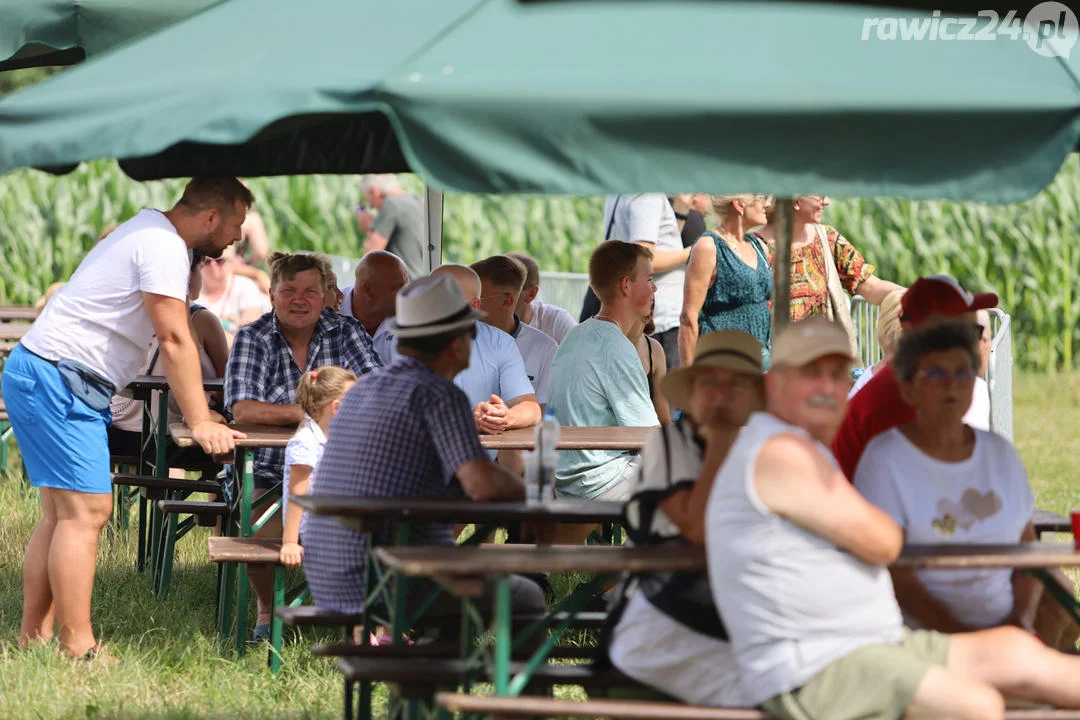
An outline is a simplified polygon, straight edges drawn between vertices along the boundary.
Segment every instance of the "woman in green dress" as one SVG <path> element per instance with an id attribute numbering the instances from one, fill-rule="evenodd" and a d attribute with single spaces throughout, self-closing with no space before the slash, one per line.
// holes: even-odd
<path id="1" fill-rule="evenodd" d="M 773 200 L 767 195 L 719 195 L 713 197 L 713 211 L 719 221 L 718 226 L 698 239 L 693 247 L 687 267 L 679 335 L 679 351 L 683 367 L 691 364 L 699 335 L 723 329 L 740 330 L 753 336 L 762 344 L 764 364 L 768 367 L 771 343 L 771 313 L 769 303 L 772 294 L 771 249 L 748 231 L 767 223 L 766 213 Z"/>

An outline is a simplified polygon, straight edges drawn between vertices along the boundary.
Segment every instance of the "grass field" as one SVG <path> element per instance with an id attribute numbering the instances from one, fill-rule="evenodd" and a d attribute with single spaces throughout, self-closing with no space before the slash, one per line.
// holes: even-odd
<path id="1" fill-rule="evenodd" d="M 14 643 L 20 618 L 22 553 L 30 531 L 38 516 L 36 501 L 17 476 L 9 476 L 0 483 L 0 718 L 331 718 L 340 716 L 340 685 L 328 662 L 309 657 L 306 641 L 285 648 L 285 670 L 276 678 L 267 671 L 264 652 L 252 652 L 243 661 L 220 656 L 214 642 L 214 570 L 207 561 L 203 534 L 180 541 L 179 559 L 169 599 L 164 604 L 151 595 L 148 579 L 134 572 L 134 536 L 103 538 L 95 597 L 94 617 L 99 632 L 123 664 L 114 669 L 60 659 L 50 647 L 20 652 Z M 1080 505 L 1080 486 L 1075 482 L 1077 458 L 1080 454 L 1080 376 L 1031 376 L 1016 378 L 1016 441 L 1024 460 L 1040 507 L 1063 513 Z"/>

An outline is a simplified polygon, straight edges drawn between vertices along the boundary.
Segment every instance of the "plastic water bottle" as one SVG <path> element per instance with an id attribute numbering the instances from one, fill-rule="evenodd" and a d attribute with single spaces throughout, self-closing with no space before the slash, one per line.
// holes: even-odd
<path id="1" fill-rule="evenodd" d="M 560 436 L 560 425 L 552 407 L 546 407 L 544 412 L 542 420 L 535 430 L 535 442 L 534 461 L 537 467 L 536 474 L 536 483 L 537 501 L 543 503 L 551 498 L 555 482 L 555 472 L 557 464 L 557 447 Z"/>

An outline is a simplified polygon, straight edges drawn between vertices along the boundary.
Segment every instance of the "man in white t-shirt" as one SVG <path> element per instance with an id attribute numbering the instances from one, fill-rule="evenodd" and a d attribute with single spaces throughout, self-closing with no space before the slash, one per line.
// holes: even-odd
<path id="1" fill-rule="evenodd" d="M 403 261 L 392 253 L 381 250 L 371 250 L 364 255 L 355 269 L 354 285 L 345 288 L 340 313 L 359 321 L 372 339 L 374 348 L 384 366 L 392 363 L 394 338 L 389 331 L 389 322 L 394 317 L 397 292 L 408 282 L 408 270 Z"/>
<path id="2" fill-rule="evenodd" d="M 669 370 L 679 367 L 678 336 L 682 306 L 686 264 L 689 258 L 691 248 L 684 248 L 676 217 L 669 201 L 663 193 L 609 195 L 605 203 L 604 217 L 605 239 L 618 239 L 647 247 L 653 254 L 652 264 L 657 289 L 654 322 L 656 330 L 653 336 L 663 345 Z"/>
<path id="3" fill-rule="evenodd" d="M 527 374 L 541 406 L 547 404 L 547 386 L 551 364 L 558 348 L 556 342 L 541 331 L 522 322 L 514 312 L 526 272 L 522 264 L 507 256 L 493 256 L 470 265 L 481 279 L 481 310 L 488 314 L 482 321 L 512 336 L 524 362 Z"/>
<path id="4" fill-rule="evenodd" d="M 454 383 L 465 392 L 474 408 L 474 418 L 481 433 L 495 434 L 517 428 L 534 426 L 541 420 L 541 412 L 535 391 L 528 378 L 522 358 L 513 340 L 508 334 L 485 323 L 477 323 L 477 336 L 473 340 L 469 367 L 454 377 Z M 432 275 L 448 274 L 453 278 L 468 301 L 471 308 L 477 311 L 481 304 L 481 283 L 475 271 L 464 265 L 447 264 L 433 270 Z"/>
<path id="5" fill-rule="evenodd" d="M 31 484 L 40 490 L 44 515 L 32 535 L 25 556 L 23 618 L 18 642 L 23 646 L 52 639 L 55 619 L 61 651 L 72 657 L 96 657 L 100 652 L 89 616 L 99 533 L 111 514 L 112 492 L 107 434 L 110 398 L 139 375 L 155 335 L 169 382 L 195 440 L 207 453 L 220 454 L 232 449 L 239 434 L 213 420 L 203 391 L 197 347 L 191 335 L 186 301 L 191 251 L 197 248 L 214 258 L 240 237 L 242 224 L 253 197 L 236 179 L 192 179 L 178 203 L 170 211 L 143 210 L 94 246 L 65 286 L 58 291 L 6 362 L 2 378 L 5 403 Z"/>
<path id="6" fill-rule="evenodd" d="M 522 263 L 526 271 L 526 278 L 515 309 L 516 316 L 524 323 L 539 330 L 555 340 L 556 344 L 560 344 L 565 336 L 577 323 L 573 316 L 565 309 L 556 305 L 545 304 L 538 298 L 540 278 L 539 268 L 535 260 L 523 253 L 508 253 L 507 256 Z"/>

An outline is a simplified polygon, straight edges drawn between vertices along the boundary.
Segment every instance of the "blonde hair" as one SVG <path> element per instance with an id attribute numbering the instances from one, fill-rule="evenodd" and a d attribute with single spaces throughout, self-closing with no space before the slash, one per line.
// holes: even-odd
<path id="1" fill-rule="evenodd" d="M 878 343 L 884 357 L 888 358 L 896 354 L 902 330 L 901 321 L 902 308 L 900 303 L 905 291 L 900 289 L 891 292 L 883 299 L 879 308 L 878 319 L 876 325 L 876 335 Z"/>
<path id="2" fill-rule="evenodd" d="M 297 386 L 297 401 L 308 416 L 316 418 L 329 403 L 344 396 L 347 390 L 357 379 L 356 375 L 348 370 L 337 366 L 329 365 L 317 368 L 304 373 Z"/>
<path id="3" fill-rule="evenodd" d="M 752 194 L 729 194 L 727 195 L 712 195 L 711 197 L 713 212 L 718 218 L 724 218 L 733 211 L 733 201 L 741 201 L 744 205 L 752 202 L 756 196 Z"/>

